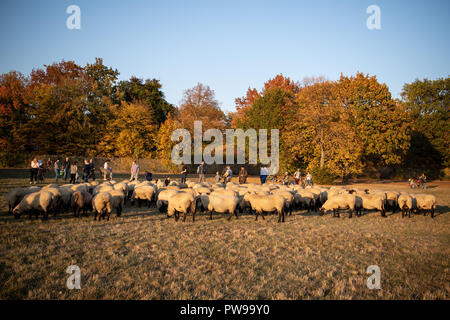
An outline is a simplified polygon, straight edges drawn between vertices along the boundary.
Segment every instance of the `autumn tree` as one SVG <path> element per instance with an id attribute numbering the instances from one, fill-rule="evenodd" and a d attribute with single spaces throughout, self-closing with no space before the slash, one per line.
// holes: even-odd
<path id="1" fill-rule="evenodd" d="M 347 77 L 342 75 L 337 82 L 337 93 L 338 103 L 349 113 L 351 126 L 363 148 L 362 161 L 375 167 L 379 167 L 397 165 L 401 163 L 409 147 L 410 133 L 410 127 L 406 110 L 402 105 L 393 99 L 386 84 L 382 84 L 378 82 L 375 76 L 364 75 L 358 72 L 355 76 Z"/>
<path id="2" fill-rule="evenodd" d="M 181 124 L 169 113 L 166 120 L 161 126 L 156 136 L 157 156 L 168 169 L 173 172 L 177 172 L 178 166 L 172 162 L 171 156 L 173 148 L 177 142 L 171 140 L 172 133 L 177 129 L 181 128 Z"/>
<path id="3" fill-rule="evenodd" d="M 195 87 L 188 89 L 184 92 L 182 100 L 180 104 L 177 119 L 183 127 L 193 132 L 193 127 L 194 121 L 202 121 L 203 131 L 212 128 L 221 130 L 225 129 L 226 117 L 223 111 L 219 108 L 219 104 L 215 97 L 215 93 L 209 86 L 198 83 Z"/>
<path id="4" fill-rule="evenodd" d="M 25 98 L 26 88 L 28 84 L 28 79 L 22 74 L 12 70 L 11 72 L 0 75 L 0 149 L 2 150 L 0 153 L 0 162 L 4 165 L 14 165 L 17 155 L 24 150 L 19 142 L 20 138 L 18 133 L 20 129 L 27 121 L 27 105 L 25 102 Z"/>
<path id="5" fill-rule="evenodd" d="M 331 173 L 343 177 L 347 175 L 361 172 L 361 148 L 351 127 L 348 112 L 338 102 L 337 98 L 336 83 L 328 81 L 323 81 L 306 86 L 298 93 L 296 102 L 298 107 L 289 119 L 286 129 L 282 136 L 286 150 L 289 155 L 286 165 L 292 169 L 298 167 L 312 171 L 316 168 L 325 169 Z"/>
<path id="6" fill-rule="evenodd" d="M 107 125 L 104 136 L 98 147 L 104 155 L 112 155 L 120 157 L 131 157 L 136 158 L 149 157 L 156 151 L 155 144 L 157 125 L 151 108 L 148 108 L 146 104 L 122 102 L 120 106 L 114 105 L 111 109 L 113 118 Z"/>
<path id="7" fill-rule="evenodd" d="M 145 81 L 136 77 L 132 77 L 127 81 L 120 81 L 117 88 L 116 104 L 123 100 L 130 103 L 137 101 L 141 104 L 145 104 L 148 108 L 152 108 L 156 123 L 159 125 L 164 122 L 168 114 L 175 111 L 175 107 L 166 101 L 164 94 L 161 89 L 162 87 L 158 79 L 146 79 Z"/>

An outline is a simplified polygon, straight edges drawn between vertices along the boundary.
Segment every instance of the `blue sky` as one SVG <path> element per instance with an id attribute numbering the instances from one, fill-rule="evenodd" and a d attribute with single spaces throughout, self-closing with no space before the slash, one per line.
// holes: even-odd
<path id="1" fill-rule="evenodd" d="M 450 74 L 450 1 L 357 0 L 313 1 L 244 1 L 198 1 L 194 0 L 136 1 L 89 1 L 71 0 L 35 1 L 1 0 L 0 5 L 0 73 L 17 70 L 27 74 L 34 68 L 60 60 L 73 60 L 82 65 L 99 57 L 104 58 L 104 63 L 119 70 L 121 79 L 127 79 L 131 76 L 160 79 L 168 102 L 178 104 L 185 89 L 193 87 L 198 81 L 207 84 L 214 90 L 222 108 L 227 111 L 234 111 L 234 99 L 244 95 L 248 87 L 262 88 L 264 82 L 280 73 L 297 80 L 305 77 L 322 75 L 332 80 L 337 79 L 341 73 L 351 75 L 359 71 L 373 75 L 389 86 L 394 97 L 398 97 L 405 82 L 411 82 L 416 79 L 446 77 Z M 67 8 L 71 3 L 81 7 L 81 30 L 66 29 Z M 381 8 L 381 30 L 368 30 L 366 8 L 373 3 Z"/>

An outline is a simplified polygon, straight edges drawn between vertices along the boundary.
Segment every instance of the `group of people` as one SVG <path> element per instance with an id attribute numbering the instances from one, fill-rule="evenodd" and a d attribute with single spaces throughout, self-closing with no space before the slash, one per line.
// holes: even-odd
<path id="1" fill-rule="evenodd" d="M 30 184 L 34 183 L 35 184 L 40 181 L 44 181 L 45 172 L 49 171 L 53 168 L 55 175 L 55 179 L 56 183 L 59 179 L 66 181 L 70 176 L 70 183 L 75 183 L 79 180 L 80 174 L 78 168 L 78 164 L 76 161 L 72 162 L 67 156 L 64 161 L 61 162 L 60 159 L 57 159 L 53 162 L 49 157 L 45 165 L 43 164 L 42 160 L 35 158 L 31 161 L 30 176 Z M 87 182 L 89 178 L 95 179 L 95 168 L 93 159 L 88 160 L 86 158 L 84 161 L 84 165 L 81 171 L 83 181 Z"/>
<path id="2" fill-rule="evenodd" d="M 416 179 L 411 178 L 408 180 L 408 184 L 411 189 L 413 188 L 417 188 L 421 187 L 424 189 L 426 189 L 426 182 L 427 178 L 423 172 L 420 177 L 416 180 Z"/>

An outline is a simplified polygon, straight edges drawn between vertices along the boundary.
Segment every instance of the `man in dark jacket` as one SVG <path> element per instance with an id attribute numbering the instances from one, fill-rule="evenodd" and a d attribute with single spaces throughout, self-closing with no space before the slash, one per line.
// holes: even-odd
<path id="1" fill-rule="evenodd" d="M 248 174 L 244 167 L 241 167 L 241 169 L 239 173 L 239 184 L 245 184 L 248 176 Z"/>
<path id="2" fill-rule="evenodd" d="M 68 157 L 66 157 L 63 163 L 64 171 L 63 180 L 66 181 L 69 176 L 71 163 Z"/>

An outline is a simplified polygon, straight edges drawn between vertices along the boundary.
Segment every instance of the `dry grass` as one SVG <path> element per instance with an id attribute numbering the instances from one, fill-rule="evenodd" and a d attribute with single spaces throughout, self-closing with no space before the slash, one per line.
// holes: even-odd
<path id="1" fill-rule="evenodd" d="M 383 219 L 375 211 L 358 218 L 348 219 L 344 213 L 340 219 L 297 211 L 285 224 L 277 224 L 275 216 L 267 216 L 265 221 L 254 221 L 254 216 L 244 215 L 237 220 L 228 221 L 222 216 L 215 216 L 213 221 L 209 221 L 207 215 L 200 215 L 196 222 L 176 222 L 153 209 L 126 208 L 122 217 L 118 218 L 114 215 L 111 221 L 96 222 L 91 218 L 75 218 L 69 213 L 47 220 L 23 218 L 16 220 L 6 214 L 4 195 L 11 186 L 27 184 L 25 179 L 0 179 L 0 298 L 5 299 L 448 299 L 450 295 L 449 268 L 450 183 L 430 184 L 439 186 L 425 191 L 436 195 L 439 204 L 436 219 L 420 216 L 402 219 L 398 213 Z M 82 273 L 81 290 L 68 290 L 65 285 L 68 275 L 64 271 L 71 264 L 79 265 Z M 381 267 L 381 290 L 369 290 L 366 286 L 366 268 L 373 263 Z M 403 184 L 377 184 L 378 189 L 407 190 Z"/>

